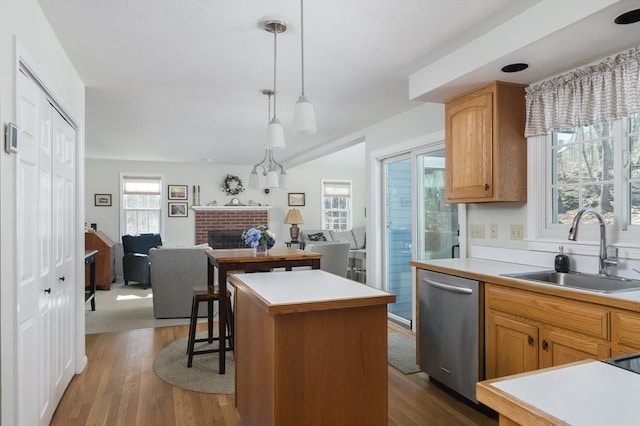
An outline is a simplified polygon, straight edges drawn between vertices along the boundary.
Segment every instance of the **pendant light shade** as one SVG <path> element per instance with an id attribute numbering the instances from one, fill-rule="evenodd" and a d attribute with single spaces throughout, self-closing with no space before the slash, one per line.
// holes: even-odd
<path id="1" fill-rule="evenodd" d="M 274 117 L 270 122 L 268 126 L 267 136 L 267 140 L 265 146 L 266 149 L 281 149 L 285 148 L 284 130 L 282 125 L 277 118 Z"/>
<path id="2" fill-rule="evenodd" d="M 286 172 L 283 169 L 279 176 L 279 185 L 281 189 L 287 189 L 288 187 L 288 181 Z"/>
<path id="3" fill-rule="evenodd" d="M 304 23 L 303 0 L 300 0 L 300 11 L 301 33 L 301 94 L 294 107 L 294 132 L 305 135 L 315 134 L 317 131 L 314 108 L 312 104 L 305 95 L 304 84 Z"/>
<path id="4" fill-rule="evenodd" d="M 279 187 L 279 180 L 277 172 L 274 170 L 270 170 L 267 174 L 267 181 L 266 186 L 270 188 L 275 188 Z"/>
<path id="5" fill-rule="evenodd" d="M 308 135 L 317 133 L 314 109 L 312 103 L 303 95 L 301 95 L 296 103 L 294 107 L 294 131 L 299 134 Z"/>
<path id="6" fill-rule="evenodd" d="M 259 187 L 259 177 L 256 168 L 254 167 L 249 177 L 249 188 L 252 189 L 258 189 Z"/>

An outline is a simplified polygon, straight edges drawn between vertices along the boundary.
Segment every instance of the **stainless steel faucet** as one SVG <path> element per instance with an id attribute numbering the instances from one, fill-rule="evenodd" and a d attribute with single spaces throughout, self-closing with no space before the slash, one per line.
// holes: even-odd
<path id="1" fill-rule="evenodd" d="M 609 276 L 609 266 L 618 266 L 617 257 L 611 259 L 607 257 L 606 231 L 604 219 L 601 214 L 590 206 L 586 206 L 579 211 L 574 218 L 569 233 L 568 239 L 573 241 L 577 240 L 578 227 L 580 220 L 584 214 L 589 213 L 595 216 L 599 222 L 600 228 L 600 238 L 599 261 L 599 275 Z"/>

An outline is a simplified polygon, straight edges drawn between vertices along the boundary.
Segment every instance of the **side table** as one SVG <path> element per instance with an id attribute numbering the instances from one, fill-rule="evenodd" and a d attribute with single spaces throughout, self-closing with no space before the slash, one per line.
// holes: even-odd
<path id="1" fill-rule="evenodd" d="M 87 291 L 85 285 L 85 303 L 90 301 L 92 311 L 95 311 L 95 305 L 96 275 L 96 265 L 95 261 L 98 250 L 85 250 L 85 258 L 84 256 L 85 266 L 89 265 L 89 288 Z"/>
<path id="2" fill-rule="evenodd" d="M 289 242 L 285 242 L 286 246 L 290 248 L 292 245 L 296 244 L 302 250 L 304 249 L 305 245 L 306 244 L 302 241 L 287 241 Z"/>

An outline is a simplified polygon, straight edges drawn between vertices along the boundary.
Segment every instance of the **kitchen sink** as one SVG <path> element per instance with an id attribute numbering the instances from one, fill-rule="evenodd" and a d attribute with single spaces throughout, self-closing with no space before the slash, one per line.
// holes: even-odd
<path id="1" fill-rule="evenodd" d="M 565 287 L 572 288 L 601 293 L 615 293 L 629 291 L 640 290 L 640 280 L 611 276 L 604 276 L 592 274 L 585 274 L 577 272 L 562 273 L 551 270 L 547 271 L 506 274 L 501 274 L 502 276 L 545 283 Z"/>

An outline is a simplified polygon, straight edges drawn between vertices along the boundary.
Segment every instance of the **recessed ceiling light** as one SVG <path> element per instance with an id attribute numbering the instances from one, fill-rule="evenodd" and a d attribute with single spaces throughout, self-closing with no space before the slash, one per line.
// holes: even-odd
<path id="1" fill-rule="evenodd" d="M 522 71 L 528 68 L 529 65 L 525 63 L 513 63 L 515 64 L 511 64 L 504 66 L 501 70 L 502 72 L 509 73 L 513 73 L 517 72 Z"/>
<path id="2" fill-rule="evenodd" d="M 635 23 L 640 21 L 640 9 L 635 9 L 617 16 L 614 21 L 617 24 L 623 25 L 628 24 Z"/>

